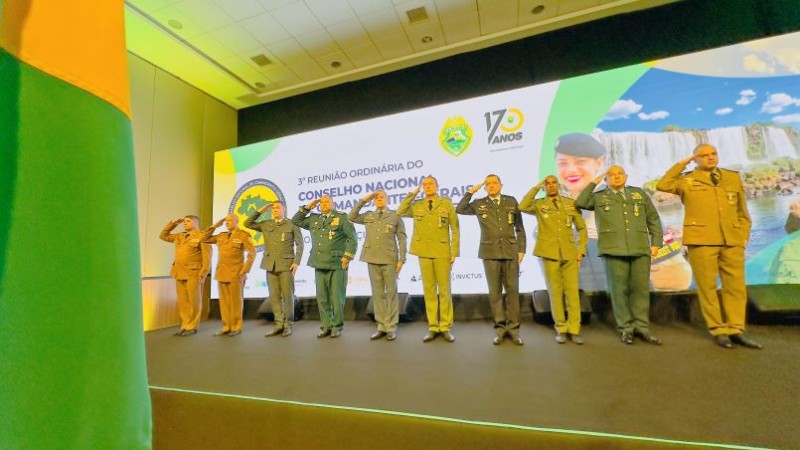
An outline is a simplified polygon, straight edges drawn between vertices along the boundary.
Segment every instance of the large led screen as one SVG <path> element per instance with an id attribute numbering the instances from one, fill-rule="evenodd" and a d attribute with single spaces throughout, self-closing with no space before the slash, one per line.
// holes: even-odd
<path id="1" fill-rule="evenodd" d="M 333 197 L 337 210 L 348 212 L 361 197 L 380 188 L 388 193 L 389 207 L 395 209 L 405 195 L 430 174 L 438 179 L 441 194 L 457 204 L 468 188 L 493 173 L 502 177 L 503 193 L 520 198 L 548 173 L 558 175 L 565 194 L 574 198 L 586 184 L 611 164 L 623 165 L 629 176 L 628 185 L 641 186 L 651 195 L 664 224 L 665 243 L 651 269 L 651 287 L 657 291 L 680 291 L 694 289 L 691 271 L 681 245 L 683 209 L 677 197 L 654 191 L 656 182 L 671 165 L 690 154 L 696 145 L 705 141 L 719 148 L 720 166 L 741 172 L 754 227 L 746 251 L 747 284 L 800 283 L 800 160 L 800 33 L 790 34 L 471 99 L 275 139 L 219 152 L 215 154 L 213 212 L 215 220 L 229 213 L 237 214 L 242 222 L 266 202 L 283 200 L 290 218 L 300 206 L 326 193 Z M 461 252 L 452 269 L 452 289 L 455 294 L 487 292 L 482 263 L 477 257 L 479 230 L 475 216 L 460 216 Z M 536 233 L 535 218 L 524 215 L 528 246 L 521 268 L 520 288 L 523 293 L 546 288 L 538 258 L 531 255 Z M 581 287 L 589 291 L 606 290 L 603 266 L 596 254 L 596 232 L 591 214 L 586 214 L 590 237 L 590 254 L 581 265 Z M 296 295 L 314 297 L 314 270 L 306 265 L 311 240 L 304 230 L 306 244 L 301 267 L 296 276 Z M 399 279 L 399 291 L 421 295 L 420 271 L 415 257 L 410 254 Z M 348 295 L 370 295 L 366 264 L 356 260 L 350 265 Z M 267 297 L 265 275 L 258 267 L 260 254 L 245 286 L 245 297 Z M 565 142 L 586 142 L 587 137 L 601 144 L 590 149 L 578 143 L 571 149 Z M 580 133 L 583 139 L 561 140 L 564 135 Z M 414 223 L 408 218 L 405 223 L 410 237 Z M 259 250 L 263 249 L 262 236 L 254 234 Z M 356 224 L 361 244 L 364 228 Z"/>

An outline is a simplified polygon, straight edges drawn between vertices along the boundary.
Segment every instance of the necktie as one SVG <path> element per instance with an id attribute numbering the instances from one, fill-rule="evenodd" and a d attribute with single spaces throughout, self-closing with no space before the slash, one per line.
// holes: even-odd
<path id="1" fill-rule="evenodd" d="M 719 184 L 720 180 L 720 174 L 716 171 L 712 171 L 710 174 L 711 180 L 715 186 Z"/>
<path id="2" fill-rule="evenodd" d="M 554 197 L 553 200 L 553 204 L 556 210 L 559 210 L 559 201 L 557 197 Z"/>
<path id="3" fill-rule="evenodd" d="M 432 200 L 428 200 L 428 207 L 429 211 L 432 211 L 433 207 L 433 202 Z"/>
<path id="4" fill-rule="evenodd" d="M 382 218 L 383 212 L 384 211 L 380 210 L 379 209 L 378 214 L 379 219 Z"/>
<path id="5" fill-rule="evenodd" d="M 498 199 L 493 199 L 493 201 L 495 204 L 495 205 L 499 206 L 500 202 L 500 201 L 499 197 Z"/>

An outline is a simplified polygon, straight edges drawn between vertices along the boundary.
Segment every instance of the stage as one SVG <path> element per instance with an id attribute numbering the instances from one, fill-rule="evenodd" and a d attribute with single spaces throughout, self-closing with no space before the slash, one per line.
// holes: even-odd
<path id="1" fill-rule="evenodd" d="M 412 443 L 419 448 L 453 448 L 462 435 L 473 436 L 471 442 L 504 442 L 494 448 L 529 448 L 544 441 L 527 439 L 545 434 L 550 443 L 541 448 L 679 448 L 694 444 L 800 449 L 800 381 L 800 328 L 793 326 L 752 326 L 749 333 L 765 345 L 761 351 L 738 347 L 731 351 L 717 347 L 701 327 L 687 323 L 653 324 L 652 332 L 664 341 L 663 347 L 637 342 L 632 347 L 621 344 L 612 326 L 595 319 L 582 330 L 586 345 L 556 344 L 552 328 L 526 320 L 520 330 L 526 345 L 492 345 L 491 322 L 474 320 L 454 323 L 455 344 L 440 339 L 423 344 L 426 325 L 420 321 L 400 325 L 396 342 L 368 340 L 375 326 L 367 320 L 347 322 L 341 339 L 317 339 L 318 321 L 299 320 L 291 337 L 263 337 L 272 325 L 262 320 L 246 320 L 244 332 L 236 337 L 213 337 L 221 323 L 214 320 L 204 321 L 197 336 L 173 337 L 174 328 L 146 333 L 148 372 L 154 404 L 155 448 L 173 448 L 179 433 L 182 448 L 218 448 L 212 443 L 231 431 L 219 428 L 226 419 L 241 438 L 250 429 L 263 438 L 262 447 L 270 446 L 278 438 L 282 448 L 302 448 L 292 445 L 298 435 L 282 436 L 278 422 L 293 430 L 281 415 L 299 407 L 340 418 L 355 414 L 351 424 L 363 424 L 373 417 L 399 419 L 390 431 L 412 418 L 416 426 L 396 431 L 399 437 L 424 434 L 424 424 L 458 424 L 448 442 Z M 337 433 L 354 433 L 350 442 L 338 442 L 325 448 L 407 448 L 413 441 L 375 442 L 372 438 L 360 441 L 357 435 L 371 432 L 357 427 Z M 509 432 L 500 439 L 469 431 L 504 428 Z M 324 439 L 330 431 L 318 422 L 307 422 Z M 202 429 L 192 429 L 179 416 L 202 422 Z M 221 419 L 215 411 L 228 411 Z"/>

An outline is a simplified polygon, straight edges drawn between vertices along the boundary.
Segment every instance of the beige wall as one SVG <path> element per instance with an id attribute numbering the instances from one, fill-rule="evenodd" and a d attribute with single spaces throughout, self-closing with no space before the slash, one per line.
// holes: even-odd
<path id="1" fill-rule="evenodd" d="M 132 122 L 134 142 L 138 201 L 138 229 L 140 245 L 145 330 L 171 326 L 179 323 L 175 302 L 174 283 L 168 276 L 173 254 L 173 247 L 157 238 L 159 233 L 168 220 L 188 214 L 198 214 L 201 219 L 201 227 L 206 227 L 212 222 L 211 213 L 213 178 L 213 155 L 215 151 L 236 146 L 237 112 L 233 109 L 136 56 L 129 54 L 129 64 L 132 104 Z"/>

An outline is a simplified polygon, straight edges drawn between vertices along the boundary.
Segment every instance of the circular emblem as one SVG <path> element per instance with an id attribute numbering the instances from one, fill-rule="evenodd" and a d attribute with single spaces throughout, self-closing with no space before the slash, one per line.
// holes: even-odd
<path id="1" fill-rule="evenodd" d="M 234 214 L 238 217 L 240 225 L 244 223 L 247 219 L 260 208 L 272 202 L 279 201 L 286 204 L 284 195 L 277 185 L 269 180 L 260 178 L 248 181 L 237 190 L 231 202 L 229 209 L 229 214 Z M 250 230 L 246 230 L 253 236 L 254 242 L 257 251 L 264 251 L 264 241 L 262 233 Z M 258 222 L 269 220 L 272 218 L 272 214 L 271 209 L 267 209 L 260 217 Z"/>

